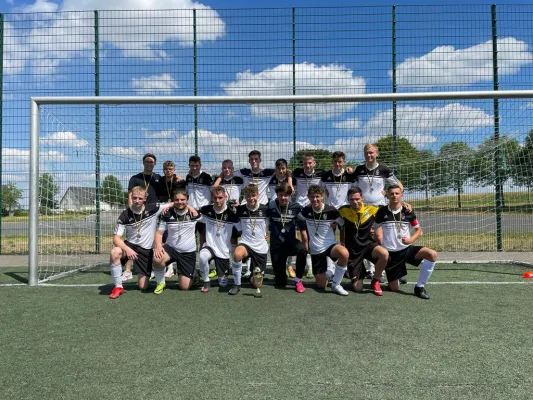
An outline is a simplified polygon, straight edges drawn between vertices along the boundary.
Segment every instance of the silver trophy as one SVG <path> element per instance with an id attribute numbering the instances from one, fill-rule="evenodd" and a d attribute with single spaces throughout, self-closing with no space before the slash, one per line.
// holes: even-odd
<path id="1" fill-rule="evenodd" d="M 253 275 L 252 282 L 256 289 L 256 293 L 253 295 L 258 298 L 262 297 L 262 293 L 261 290 L 263 283 L 263 276 L 259 267 L 255 267 L 253 271 Z"/>

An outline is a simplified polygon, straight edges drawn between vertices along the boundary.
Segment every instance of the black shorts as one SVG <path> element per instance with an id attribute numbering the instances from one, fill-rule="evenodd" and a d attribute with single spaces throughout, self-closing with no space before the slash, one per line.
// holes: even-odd
<path id="1" fill-rule="evenodd" d="M 314 275 L 325 273 L 327 270 L 327 257 L 331 258 L 334 262 L 338 259 L 330 256 L 332 249 L 338 244 L 333 244 L 327 249 L 323 252 L 315 255 L 311 254 L 312 264 L 312 270 Z"/>
<path id="2" fill-rule="evenodd" d="M 256 266 L 260 268 L 262 272 L 264 272 L 266 268 L 267 258 L 267 254 L 263 254 L 256 252 L 249 247 L 248 245 L 241 243 L 236 246 L 242 246 L 246 249 L 248 256 L 243 259 L 243 262 L 245 262 L 249 259 L 251 259 L 251 263 L 250 267 L 252 272 Z"/>
<path id="3" fill-rule="evenodd" d="M 365 259 L 374 263 L 378 260 L 374 258 L 373 259 L 372 254 L 373 250 L 379 245 L 373 241 L 366 246 L 358 253 L 354 253 L 350 252 L 349 257 L 347 268 L 349 276 L 351 280 L 355 280 L 364 279 L 366 271 L 363 262 Z"/>
<path id="4" fill-rule="evenodd" d="M 386 269 L 387 280 L 390 282 L 397 280 L 407 274 L 406 264 L 417 266 L 422 262 L 422 259 L 419 260 L 415 259 L 416 254 L 424 247 L 422 246 L 416 246 L 412 245 L 400 251 L 393 252 L 389 252 L 389 260 Z"/>
<path id="5" fill-rule="evenodd" d="M 177 251 L 171 246 L 167 244 L 163 244 L 164 251 L 169 255 L 169 259 L 166 264 L 167 266 L 175 261 L 177 265 L 177 271 L 179 275 L 183 275 L 192 278 L 194 274 L 196 262 L 196 252 L 185 252 L 181 253 Z"/>
<path id="6" fill-rule="evenodd" d="M 205 250 L 210 251 L 209 252 L 211 256 L 209 260 L 210 261 L 214 261 L 216 271 L 218 276 L 225 275 L 229 274 L 229 265 L 230 267 L 229 259 L 220 258 L 216 256 L 212 248 L 208 246 L 204 246 L 201 250 L 201 251 L 205 249 Z"/>
<path id="7" fill-rule="evenodd" d="M 137 259 L 133 261 L 134 270 L 138 275 L 143 276 L 150 276 L 152 271 L 153 253 L 153 249 L 145 249 L 137 245 L 131 243 L 127 241 L 124 241 L 125 244 L 137 253 Z M 128 261 L 127 257 L 123 257 L 125 258 L 121 258 L 121 265 L 124 266 Z"/>
<path id="8" fill-rule="evenodd" d="M 195 226 L 195 231 L 199 233 L 200 234 L 204 234 L 205 232 L 206 226 L 204 222 L 198 221 Z M 200 211 L 197 212 L 200 213 Z"/>

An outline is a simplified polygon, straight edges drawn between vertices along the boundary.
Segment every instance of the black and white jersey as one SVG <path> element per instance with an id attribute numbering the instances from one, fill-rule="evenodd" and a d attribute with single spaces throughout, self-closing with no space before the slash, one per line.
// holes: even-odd
<path id="1" fill-rule="evenodd" d="M 259 207 L 254 210 L 247 209 L 249 208 L 244 204 L 237 207 L 237 215 L 240 219 L 241 235 L 239 243 L 245 244 L 258 253 L 265 254 L 268 252 L 268 247 L 266 237 L 268 226 L 268 206 L 260 203 Z"/>
<path id="2" fill-rule="evenodd" d="M 331 225 L 335 223 L 342 225 L 343 221 L 339 211 L 333 206 L 324 205 L 323 211 L 315 212 L 310 205 L 303 208 L 299 216 L 299 218 L 305 222 L 305 226 L 308 233 L 310 252 L 313 255 L 320 254 L 327 250 L 331 246 L 337 243 L 334 232 Z"/>
<path id="3" fill-rule="evenodd" d="M 290 202 L 285 206 L 280 206 L 278 200 L 271 200 L 268 205 L 269 226 L 270 234 L 270 248 L 280 246 L 291 246 L 296 240 L 296 230 L 301 230 L 305 229 L 305 224 L 302 220 L 297 218 L 302 208 L 297 202 Z"/>
<path id="4" fill-rule="evenodd" d="M 364 198 L 365 204 L 377 206 L 388 204 L 382 191 L 385 189 L 385 183 L 391 185 L 399 183 L 398 179 L 394 176 L 393 171 L 386 166 L 378 164 L 374 169 L 368 169 L 365 164 L 356 167 L 353 175 L 355 175 L 355 186 L 358 186 L 361 190 Z"/>
<path id="5" fill-rule="evenodd" d="M 271 178 L 275 173 L 275 169 L 263 169 L 256 173 L 253 173 L 251 169 L 247 168 L 242 168 L 235 174 L 242 177 L 244 186 L 250 184 L 254 184 L 258 186 L 259 196 L 259 204 L 268 204 L 268 186 Z"/>
<path id="6" fill-rule="evenodd" d="M 166 214 L 161 217 L 158 227 L 159 232 L 163 232 L 168 231 L 168 236 L 165 243 L 169 245 L 180 253 L 191 252 L 196 251 L 196 241 L 195 230 L 196 224 L 201 217 L 200 213 L 196 217 L 192 217 L 188 209 L 181 213 L 173 206 Z"/>
<path id="7" fill-rule="evenodd" d="M 203 206 L 207 205 L 211 203 L 211 196 L 210 192 L 211 186 L 213 182 L 212 177 L 208 174 L 204 172 L 200 172 L 198 176 L 194 177 L 189 174 L 186 175 L 187 192 L 189 196 L 188 204 L 197 210 L 198 210 Z"/>
<path id="8" fill-rule="evenodd" d="M 228 179 L 222 177 L 220 184 L 225 190 L 227 195 L 228 200 L 234 200 L 238 202 L 240 199 L 242 189 L 244 185 L 244 181 L 242 177 L 238 176 L 234 176 Z"/>
<path id="9" fill-rule="evenodd" d="M 206 245 L 210 247 L 218 258 L 229 259 L 230 244 L 232 233 L 234 227 L 239 231 L 241 230 L 240 221 L 236 213 L 229 208 L 225 207 L 224 210 L 220 211 L 215 210 L 213 205 L 209 205 L 201 208 L 202 221 L 205 223 L 206 241 Z"/>
<path id="10" fill-rule="evenodd" d="M 309 201 L 307 196 L 308 188 L 313 185 L 321 185 L 321 179 L 324 173 L 324 171 L 320 169 L 316 169 L 310 174 L 306 174 L 303 168 L 297 168 L 292 172 L 293 184 L 296 189 L 296 201 L 303 207 L 309 204 Z"/>
<path id="11" fill-rule="evenodd" d="M 164 208 L 157 203 L 149 203 L 144 206 L 140 214 L 134 213 L 130 206 L 121 213 L 116 223 L 114 231 L 114 235 L 122 236 L 125 232 L 126 236 L 125 240 L 142 248 L 147 250 L 152 249 L 153 245 L 155 232 L 157 227 L 158 217 Z"/>
<path id="12" fill-rule="evenodd" d="M 413 211 L 409 212 L 403 207 L 398 210 L 392 211 L 389 206 L 382 206 L 375 215 L 375 222 L 377 226 L 382 228 L 383 234 L 383 245 L 389 252 L 394 252 L 402 250 L 410 246 L 405 244 L 401 241 L 402 236 L 411 237 L 411 229 L 415 229 L 419 227 L 418 221 Z"/>
<path id="13" fill-rule="evenodd" d="M 183 180 L 177 181 L 175 174 L 168 182 L 164 176 L 160 178 L 156 190 L 158 198 L 161 203 L 172 201 L 172 196 L 173 192 L 177 189 L 182 189 L 186 187 L 186 182 Z"/>
<path id="14" fill-rule="evenodd" d="M 269 197 L 270 200 L 274 200 L 277 198 L 276 189 L 277 185 L 282 182 L 286 182 L 288 178 L 279 179 L 275 174 L 270 180 L 268 187 Z"/>
<path id="15" fill-rule="evenodd" d="M 344 171 L 340 174 L 336 174 L 331 170 L 324 173 L 321 179 L 321 183 L 328 193 L 326 204 L 330 205 L 338 209 L 342 206 L 348 204 L 347 197 L 347 192 L 354 183 L 356 178 L 355 174 L 348 174 Z"/>
<path id="16" fill-rule="evenodd" d="M 159 203 L 157 189 L 160 183 L 161 175 L 154 173 L 145 176 L 142 172 L 132 176 L 129 181 L 128 186 L 128 191 L 131 191 L 134 187 L 139 186 L 145 188 L 147 191 L 147 199 L 145 204 L 155 203 Z"/>

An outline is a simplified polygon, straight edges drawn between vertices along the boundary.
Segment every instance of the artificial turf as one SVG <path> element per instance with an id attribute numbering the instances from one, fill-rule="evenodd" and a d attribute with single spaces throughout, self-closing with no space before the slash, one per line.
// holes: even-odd
<path id="1" fill-rule="evenodd" d="M 159 399 L 236 398 L 273 399 L 348 398 L 381 399 L 485 399 L 530 398 L 533 381 L 530 345 L 530 308 L 533 286 L 522 284 L 495 285 L 435 284 L 427 287 L 433 299 L 425 301 L 412 296 L 413 284 L 402 285 L 402 293 L 386 292 L 380 299 L 368 291 L 343 297 L 317 290 L 307 281 L 307 292 L 299 295 L 290 288 L 283 290 L 266 285 L 262 299 L 253 298 L 251 288 L 244 288 L 238 296 L 229 296 L 215 287 L 207 294 L 178 291 L 173 284 L 160 296 L 140 292 L 129 284 L 127 293 L 116 300 L 108 299 L 109 285 L 90 287 L 0 287 L 2 352 L 0 374 L 2 378 L 1 399 L 107 399 L 128 398 Z M 433 282 L 455 281 L 520 282 L 523 268 L 489 264 L 477 265 L 440 264 L 432 277 Z M 92 271 L 56 282 L 93 283 L 109 277 L 102 271 Z M 5 283 L 23 279 L 24 271 L 6 268 L 0 279 Z M 409 271 L 410 282 L 416 279 L 416 269 Z"/>

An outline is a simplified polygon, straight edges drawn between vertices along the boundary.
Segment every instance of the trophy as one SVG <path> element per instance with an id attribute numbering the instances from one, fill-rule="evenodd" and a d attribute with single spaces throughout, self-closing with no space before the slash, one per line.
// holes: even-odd
<path id="1" fill-rule="evenodd" d="M 253 271 L 253 282 L 252 282 L 256 289 L 256 293 L 253 295 L 258 298 L 262 297 L 261 286 L 262 288 L 263 280 L 263 276 L 259 267 L 255 267 Z"/>

